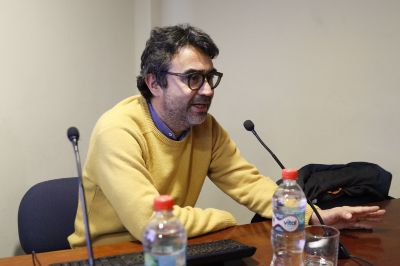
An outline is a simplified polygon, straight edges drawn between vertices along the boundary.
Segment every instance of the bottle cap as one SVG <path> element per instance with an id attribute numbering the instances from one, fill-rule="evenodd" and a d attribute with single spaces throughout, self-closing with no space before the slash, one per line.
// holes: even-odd
<path id="1" fill-rule="evenodd" d="M 174 199 L 169 195 L 160 195 L 160 196 L 154 199 L 154 201 L 153 206 L 155 211 L 171 210 L 173 207 L 174 203 Z"/>
<path id="2" fill-rule="evenodd" d="M 298 172 L 297 169 L 283 169 L 282 172 L 282 177 L 283 179 L 287 179 L 296 180 L 298 176 Z"/>

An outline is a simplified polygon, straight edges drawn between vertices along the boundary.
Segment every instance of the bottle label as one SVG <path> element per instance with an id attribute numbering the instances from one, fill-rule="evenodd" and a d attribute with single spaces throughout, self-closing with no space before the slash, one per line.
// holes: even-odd
<path id="1" fill-rule="evenodd" d="M 300 231 L 304 230 L 304 212 L 297 212 L 286 215 L 285 215 L 281 213 L 273 213 L 272 220 L 272 225 L 274 229 L 278 232 L 291 232 Z"/>
<path id="2" fill-rule="evenodd" d="M 148 266 L 182 266 L 186 265 L 186 254 L 185 249 L 182 249 L 178 251 L 171 254 L 165 255 L 158 255 L 149 253 L 145 253 L 144 255 L 145 265 Z"/>

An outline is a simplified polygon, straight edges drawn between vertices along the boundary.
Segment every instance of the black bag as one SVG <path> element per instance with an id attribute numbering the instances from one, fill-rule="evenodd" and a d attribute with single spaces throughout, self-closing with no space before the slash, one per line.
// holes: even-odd
<path id="1" fill-rule="evenodd" d="M 302 188 L 308 199 L 322 209 L 326 209 L 344 205 L 353 206 L 390 199 L 388 195 L 391 183 L 392 175 L 388 172 L 376 164 L 365 162 L 351 162 L 353 163 L 332 165 L 318 164 L 310 164 L 299 169 L 298 183 Z"/>

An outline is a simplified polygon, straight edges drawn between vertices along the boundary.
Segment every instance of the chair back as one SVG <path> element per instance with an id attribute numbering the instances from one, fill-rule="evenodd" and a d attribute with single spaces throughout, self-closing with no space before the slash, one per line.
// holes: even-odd
<path id="1" fill-rule="evenodd" d="M 18 211 L 18 230 L 20 243 L 22 248 L 26 253 L 39 252 L 45 252 L 70 248 L 67 238 L 74 230 L 74 222 L 76 214 L 78 202 L 78 191 L 79 185 L 77 177 L 69 177 L 44 181 L 33 186 L 26 192 L 21 201 Z"/>

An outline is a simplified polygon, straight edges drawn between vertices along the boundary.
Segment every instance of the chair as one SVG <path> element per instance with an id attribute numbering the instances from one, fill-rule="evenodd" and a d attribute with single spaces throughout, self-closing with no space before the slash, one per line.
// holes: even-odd
<path id="1" fill-rule="evenodd" d="M 77 177 L 69 177 L 45 181 L 37 184 L 32 187 L 26 192 L 21 201 L 18 211 L 18 229 L 20 244 L 25 253 L 40 252 L 45 252 L 70 248 L 67 238 L 74 230 L 74 223 L 78 202 L 78 189 L 79 185 Z"/>

